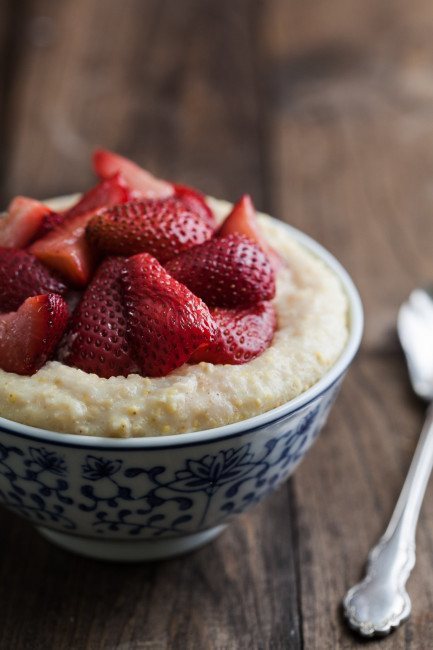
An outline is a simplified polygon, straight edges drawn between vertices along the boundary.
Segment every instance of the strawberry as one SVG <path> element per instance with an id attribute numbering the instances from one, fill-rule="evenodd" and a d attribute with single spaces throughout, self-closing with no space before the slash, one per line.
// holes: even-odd
<path id="1" fill-rule="evenodd" d="M 267 255 L 275 271 L 278 271 L 285 263 L 277 252 L 268 244 L 261 231 L 254 205 L 250 196 L 245 193 L 235 205 L 219 229 L 217 234 L 222 237 L 227 235 L 236 233 L 245 235 L 258 244 Z"/>
<path id="2" fill-rule="evenodd" d="M 82 195 L 82 196 L 76 204 L 64 212 L 64 218 L 69 218 L 77 216 L 99 208 L 106 207 L 126 202 L 132 199 L 132 194 L 120 173 L 116 173 L 111 178 L 105 179 Z"/>
<path id="3" fill-rule="evenodd" d="M 179 184 L 174 184 L 175 196 L 180 199 L 183 203 L 202 218 L 205 222 L 209 224 L 212 229 L 215 229 L 216 223 L 213 212 L 207 203 L 203 194 L 196 190 L 187 186 Z"/>
<path id="4" fill-rule="evenodd" d="M 129 343 L 126 338 L 126 321 L 121 296 L 120 270 L 124 267 L 124 258 L 107 258 L 100 266 L 73 314 L 70 326 L 61 345 L 58 356 L 63 363 L 97 375 L 104 378 L 121 375 L 126 376 L 137 371 L 137 367 L 133 360 Z"/>
<path id="5" fill-rule="evenodd" d="M 27 298 L 17 311 L 0 315 L 0 368 L 8 372 L 12 372 L 22 375 L 31 375 L 38 371 L 52 356 L 66 326 L 68 317 L 68 308 L 63 298 L 57 294 L 50 293 Z"/>
<path id="6" fill-rule="evenodd" d="M 48 207 L 36 200 L 21 196 L 16 196 L 9 205 L 6 216 L 0 219 L 0 246 L 10 248 L 23 248 L 32 240 L 38 231 L 45 216 L 52 212 Z"/>
<path id="7" fill-rule="evenodd" d="M 42 220 L 40 226 L 37 231 L 35 235 L 32 239 L 30 243 L 31 244 L 35 241 L 43 237 L 56 227 L 62 223 L 64 219 L 63 213 L 53 212 L 51 211 L 45 215 Z"/>
<path id="8" fill-rule="evenodd" d="M 211 342 L 208 348 L 199 350 L 192 355 L 189 361 L 197 363 L 203 361 L 215 364 L 243 364 L 259 356 L 271 344 L 276 326 L 276 319 L 275 310 L 270 302 L 262 302 L 252 307 L 241 309 L 224 309 L 218 308 L 211 310 L 211 314 L 218 328 L 218 332 L 213 342 Z"/>
<path id="9" fill-rule="evenodd" d="M 87 227 L 87 235 L 91 244 L 106 254 L 130 255 L 142 252 L 148 252 L 163 263 L 183 251 L 210 238 L 213 230 L 197 215 L 175 198 L 170 198 L 165 200 L 149 201 L 135 201 L 109 208 L 97 213 Z"/>
<path id="10" fill-rule="evenodd" d="M 43 237 L 49 232 L 59 225 L 66 219 L 73 218 L 91 211 L 95 211 L 100 208 L 126 202 L 132 198 L 132 194 L 121 175 L 117 173 L 112 178 L 102 181 L 82 195 L 78 202 L 70 208 L 62 212 L 50 212 L 44 217 L 40 226 L 32 242 Z"/>
<path id="11" fill-rule="evenodd" d="M 109 179 L 115 174 L 120 172 L 129 188 L 134 191 L 137 198 L 139 197 L 151 199 L 164 198 L 170 196 L 174 193 L 173 186 L 169 183 L 155 177 L 128 159 L 105 149 L 97 149 L 93 155 L 93 166 L 96 173 L 101 179 Z"/>
<path id="12" fill-rule="evenodd" d="M 69 282 L 76 286 L 85 286 L 88 282 L 93 269 L 95 256 L 92 252 L 85 235 L 85 228 L 90 219 L 95 215 L 94 211 L 62 221 L 59 225 L 49 232 L 42 238 L 34 242 L 29 249 L 39 260 L 51 269 L 57 272 Z"/>
<path id="13" fill-rule="evenodd" d="M 138 363 L 143 374 L 149 376 L 164 376 L 185 363 L 190 358 L 191 354 L 202 347 L 207 347 L 215 335 L 215 325 L 205 304 L 185 287 L 170 276 L 154 257 L 144 253 L 132 257 L 127 260 L 122 275 L 124 291 L 124 303 L 127 311 L 128 325 L 127 333 L 136 352 Z"/>
<path id="14" fill-rule="evenodd" d="M 21 250 L 0 247 L 0 312 L 16 311 L 26 298 L 46 293 L 56 293 L 61 294 L 66 291 L 65 285 L 58 279 L 31 254 Z"/>
<path id="15" fill-rule="evenodd" d="M 191 249 L 170 260 L 166 265 L 166 269 L 175 279 L 184 284 L 195 294 L 203 299 L 209 306 L 230 307 L 250 306 L 261 301 L 273 298 L 275 294 L 275 279 L 273 269 L 267 257 L 260 247 L 245 236 L 237 234 L 233 234 L 225 237 L 215 238 Z"/>

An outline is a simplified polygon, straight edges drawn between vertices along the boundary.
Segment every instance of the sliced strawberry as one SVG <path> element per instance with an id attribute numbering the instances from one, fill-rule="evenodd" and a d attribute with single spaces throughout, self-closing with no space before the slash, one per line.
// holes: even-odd
<path id="1" fill-rule="evenodd" d="M 132 257 L 127 260 L 122 276 L 124 291 L 124 301 L 127 312 L 128 324 L 128 335 L 135 350 L 140 368 L 143 374 L 149 376 L 164 376 L 184 364 L 197 349 L 208 346 L 215 334 L 215 325 L 205 304 L 185 287 L 170 276 L 154 257 L 144 253 Z"/>
<path id="2" fill-rule="evenodd" d="M 120 173 L 116 173 L 112 177 L 102 181 L 82 195 L 78 202 L 64 213 L 64 218 L 69 218 L 77 216 L 99 208 L 106 207 L 127 202 L 133 198 L 130 190 Z"/>
<path id="3" fill-rule="evenodd" d="M 278 271 L 285 263 L 278 253 L 268 244 L 261 231 L 257 218 L 256 210 L 250 196 L 245 193 L 241 198 L 234 206 L 232 210 L 219 229 L 217 234 L 222 237 L 231 234 L 237 233 L 245 235 L 258 244 L 268 256 L 273 266 L 275 271 Z"/>
<path id="4" fill-rule="evenodd" d="M 0 246 L 11 248 L 23 248 L 32 240 L 38 231 L 45 216 L 52 212 L 48 207 L 36 200 L 22 196 L 18 196 L 13 199 L 8 208 L 6 216 L 0 219 Z"/>
<path id="5" fill-rule="evenodd" d="M 24 300 L 29 297 L 47 293 L 56 293 L 61 294 L 66 291 L 66 286 L 57 278 L 51 274 L 49 270 L 30 253 L 20 250 L 0 247 L 0 312 L 8 312 L 17 310 Z"/>
<path id="6" fill-rule="evenodd" d="M 43 237 L 63 222 L 64 218 L 63 213 L 54 212 L 50 212 L 43 217 L 43 218 L 39 228 L 35 235 L 32 239 L 30 243 L 32 243 L 37 240 Z"/>
<path id="7" fill-rule="evenodd" d="M 148 252 L 163 263 L 183 251 L 210 238 L 213 230 L 194 212 L 175 198 L 153 201 L 135 201 L 112 207 L 97 213 L 87 227 L 87 236 L 92 246 L 107 254 L 122 255 L 130 255 L 142 252 Z"/>
<path id="8" fill-rule="evenodd" d="M 213 342 L 211 342 L 208 348 L 199 350 L 192 355 L 189 361 L 197 363 L 203 361 L 215 364 L 230 364 L 234 365 L 246 363 L 257 357 L 269 346 L 272 341 L 276 326 L 276 316 L 274 308 L 270 302 L 263 302 L 252 307 L 243 309 L 222 309 L 218 308 L 211 310 L 211 314 L 218 327 L 218 332 Z"/>
<path id="9" fill-rule="evenodd" d="M 175 195 L 188 207 L 202 217 L 205 222 L 209 224 L 212 229 L 215 229 L 216 225 L 215 217 L 210 207 L 206 202 L 204 195 L 198 191 L 185 185 L 177 184 L 173 184 L 175 191 Z"/>
<path id="10" fill-rule="evenodd" d="M 140 167 L 135 163 L 126 158 L 105 149 L 97 149 L 93 155 L 93 166 L 96 173 L 101 179 L 109 179 L 115 174 L 120 172 L 129 188 L 135 191 L 138 197 L 153 199 L 169 197 L 174 193 L 173 186 L 167 182 L 154 176 Z"/>
<path id="11" fill-rule="evenodd" d="M 133 359 L 129 343 L 126 337 L 126 323 L 121 294 L 120 270 L 124 267 L 125 260 L 121 258 L 108 258 L 100 266 L 73 314 L 70 326 L 59 350 L 58 357 L 63 363 L 97 375 L 104 378 L 121 375 L 126 376 L 138 370 L 137 366 Z"/>
<path id="12" fill-rule="evenodd" d="M 215 238 L 183 253 L 169 261 L 166 265 L 166 269 L 172 276 L 185 285 L 195 294 L 203 299 L 209 306 L 230 307 L 250 306 L 264 300 L 269 300 L 275 296 L 275 281 L 274 272 L 268 258 L 260 247 L 248 238 L 238 234 L 233 234 L 225 237 Z"/>
<path id="13" fill-rule="evenodd" d="M 63 298 L 57 294 L 45 294 L 27 298 L 18 311 L 0 315 L 0 368 L 8 372 L 12 372 L 22 375 L 31 375 L 38 371 L 52 356 L 66 326 L 68 317 L 68 308 Z"/>
<path id="14" fill-rule="evenodd" d="M 33 243 L 29 250 L 33 254 L 42 262 L 51 269 L 57 272 L 69 282 L 76 286 L 85 286 L 88 282 L 92 273 L 96 255 L 91 250 L 85 234 L 86 225 L 95 214 L 94 211 L 65 220 L 42 238 Z"/>

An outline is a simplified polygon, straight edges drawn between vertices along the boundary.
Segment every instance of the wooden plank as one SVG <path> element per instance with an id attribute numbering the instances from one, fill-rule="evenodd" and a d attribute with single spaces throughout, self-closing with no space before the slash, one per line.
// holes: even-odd
<path id="1" fill-rule="evenodd" d="M 339 619 L 339 604 L 347 588 L 358 579 L 368 550 L 383 530 L 404 479 L 422 421 L 423 407 L 411 394 L 395 332 L 395 318 L 399 304 L 413 287 L 432 278 L 431 248 L 433 221 L 431 217 L 431 181 L 433 170 L 430 117 L 433 106 L 429 71 L 433 60 L 433 13 L 431 4 L 423 0 L 410 4 L 345 1 L 288 3 L 276 0 L 268 3 L 259 24 L 258 42 L 262 42 L 262 93 L 268 97 L 265 119 L 269 130 L 269 157 L 273 212 L 313 235 L 338 254 L 360 287 L 368 316 L 362 355 L 351 372 L 324 435 L 293 479 L 297 509 L 304 647 L 311 649 L 355 648 L 356 643 Z M 429 492 L 419 532 L 418 562 L 410 586 L 414 609 L 411 621 L 388 640 L 379 642 L 382 649 L 422 648 L 431 646 L 433 593 L 429 578 L 433 572 L 431 548 L 433 495 Z"/>
<path id="2" fill-rule="evenodd" d="M 249 191 L 261 198 L 260 168 L 257 147 L 257 105 L 252 63 L 250 34 L 247 29 L 252 4 L 244 0 L 234 7 L 229 0 L 206 6 L 196 0 L 163 3 L 128 0 L 124 3 L 108 0 L 101 11 L 100 1 L 52 3 L 48 0 L 31 2 L 31 22 L 43 16 L 50 26 L 50 40 L 44 47 L 30 48 L 22 56 L 22 72 L 15 85 L 13 103 L 16 127 L 10 152 L 7 182 L 8 196 L 23 191 L 40 197 L 73 191 L 90 183 L 89 155 L 93 147 L 102 144 L 130 155 L 156 173 L 197 185 L 214 194 L 235 198 L 240 192 Z"/>
<path id="3" fill-rule="evenodd" d="M 10 89 L 13 83 L 14 70 L 16 69 L 19 58 L 19 52 L 17 47 L 18 39 L 14 38 L 19 30 L 19 20 L 21 13 L 21 5 L 16 3 L 5 1 L 0 4 L 0 206 L 4 203 L 2 195 L 2 188 L 5 174 L 8 164 L 8 157 L 7 155 L 10 132 L 9 123 L 10 110 L 9 101 Z"/>
<path id="4" fill-rule="evenodd" d="M 263 43 L 262 94 L 267 96 L 270 172 L 273 182 L 271 211 L 317 238 L 338 255 L 358 282 L 368 313 L 364 345 L 371 349 L 395 349 L 395 340 L 389 334 L 390 324 L 394 323 L 397 307 L 415 283 L 424 282 L 432 277 L 430 243 L 433 237 L 431 210 L 433 167 L 433 149 L 431 145 L 431 114 L 432 100 L 430 72 L 433 61 L 432 33 L 433 27 L 433 5 L 427 0 L 418 0 L 410 5 L 402 1 L 380 3 L 370 0 L 360 3 L 355 0 L 335 0 L 331 3 L 318 3 L 311 0 L 300 3 L 274 0 L 266 5 L 257 40 Z"/>

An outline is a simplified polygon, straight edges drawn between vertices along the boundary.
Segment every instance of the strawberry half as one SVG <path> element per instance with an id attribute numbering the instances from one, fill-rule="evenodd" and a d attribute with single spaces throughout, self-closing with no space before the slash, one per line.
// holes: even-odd
<path id="1" fill-rule="evenodd" d="M 0 312 L 16 311 L 26 298 L 42 294 L 55 293 L 62 294 L 66 291 L 66 287 L 61 281 L 51 274 L 47 268 L 32 255 L 25 251 L 0 247 Z"/>
<path id="2" fill-rule="evenodd" d="M 175 192 L 175 196 L 181 200 L 185 205 L 198 215 L 214 230 L 216 226 L 216 221 L 213 212 L 207 203 L 203 194 L 196 190 L 187 186 L 179 184 L 173 184 Z"/>
<path id="3" fill-rule="evenodd" d="M 128 258 L 122 276 L 124 291 L 124 301 L 127 312 L 128 326 L 127 333 L 135 350 L 140 368 L 143 374 L 149 376 L 164 376 L 185 363 L 196 350 L 209 345 L 216 333 L 215 325 L 206 305 L 185 287 L 170 276 L 154 257 L 144 253 Z"/>
<path id="4" fill-rule="evenodd" d="M 32 244 L 29 251 L 48 267 L 57 272 L 69 282 L 76 286 L 85 286 L 89 281 L 94 265 L 95 255 L 91 250 L 85 234 L 87 224 L 96 212 L 91 212 L 65 220 L 43 237 Z"/>
<path id="5" fill-rule="evenodd" d="M 43 237 L 50 232 L 56 227 L 62 223 L 64 219 L 63 213 L 54 212 L 50 212 L 44 216 L 41 222 L 40 226 L 31 241 L 30 244 Z"/>
<path id="6" fill-rule="evenodd" d="M 101 179 L 109 179 L 118 172 L 122 175 L 128 187 L 135 192 L 137 197 L 141 197 L 151 199 L 164 198 L 170 196 L 174 193 L 173 186 L 169 183 L 154 176 L 140 167 L 135 163 L 126 158 L 105 149 L 97 149 L 93 155 L 93 166 L 96 173 Z"/>
<path id="7" fill-rule="evenodd" d="M 126 337 L 126 323 L 121 294 L 120 272 L 126 262 L 121 258 L 108 258 L 102 263 L 74 312 L 72 317 L 70 326 L 59 351 L 58 358 L 64 363 L 90 373 L 95 373 L 100 377 L 107 378 L 120 375 L 127 376 L 131 373 L 137 372 L 138 368 L 133 360 L 130 346 Z"/>
<path id="8" fill-rule="evenodd" d="M 28 245 L 36 235 L 45 217 L 52 212 L 48 207 L 36 200 L 21 196 L 16 196 L 9 205 L 6 216 L 0 219 L 0 246 L 10 248 L 22 248 Z"/>
<path id="9" fill-rule="evenodd" d="M 209 306 L 230 307 L 250 306 L 259 302 L 272 299 L 275 294 L 275 281 L 274 272 L 268 258 L 260 247 L 245 236 L 237 234 L 233 234 L 225 237 L 212 239 L 181 254 L 169 261 L 166 265 L 166 269 L 172 276 L 185 285 L 195 294 L 202 298 Z"/>
<path id="10" fill-rule="evenodd" d="M 272 341 L 276 326 L 276 318 L 275 311 L 271 303 L 263 302 L 253 307 L 242 309 L 211 309 L 211 314 L 218 328 L 218 333 L 207 349 L 199 350 L 192 355 L 190 361 L 197 363 L 203 361 L 215 364 L 230 364 L 235 365 L 245 363 L 255 358 L 267 349 Z"/>
<path id="11" fill-rule="evenodd" d="M 257 243 L 268 256 L 275 271 L 277 271 L 286 264 L 276 251 L 268 244 L 261 231 L 257 218 L 256 210 L 250 196 L 245 193 L 235 205 L 219 229 L 217 235 L 223 237 L 227 235 L 236 233 L 245 235 Z"/>
<path id="12" fill-rule="evenodd" d="M 38 371 L 52 356 L 66 326 L 68 317 L 68 309 L 66 303 L 62 297 L 56 294 L 46 294 L 28 298 L 16 312 L 0 315 L 0 368 L 8 372 L 12 372 L 22 375 L 31 375 Z"/>
<path id="13" fill-rule="evenodd" d="M 96 210 L 99 208 L 106 207 L 126 202 L 132 199 L 131 193 L 126 183 L 120 173 L 116 173 L 112 177 L 102 181 L 82 195 L 82 196 L 76 204 L 64 212 L 64 218 L 69 218 L 81 215 L 88 212 Z"/>
<path id="14" fill-rule="evenodd" d="M 212 228 L 204 222 L 202 218 L 192 211 L 180 201 L 174 198 L 164 200 L 152 201 L 135 201 L 109 208 L 96 214 L 87 227 L 87 235 L 91 244 L 105 254 L 120 255 L 131 255 L 146 251 L 163 263 L 183 251 L 205 241 L 212 236 Z"/>

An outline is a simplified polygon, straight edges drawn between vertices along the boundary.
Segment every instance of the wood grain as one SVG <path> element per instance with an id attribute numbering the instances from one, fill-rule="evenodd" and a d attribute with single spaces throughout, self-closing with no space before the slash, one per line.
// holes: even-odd
<path id="1" fill-rule="evenodd" d="M 93 182 L 88 160 L 92 146 L 103 144 L 131 156 L 160 175 L 194 184 L 215 195 L 233 199 L 248 190 L 259 206 L 309 233 L 335 252 L 358 282 L 366 308 L 366 333 L 362 350 L 348 376 L 325 431 L 291 481 L 261 505 L 232 524 L 215 544 L 183 559 L 138 566 L 107 565 L 68 555 L 47 544 L 26 524 L 2 510 L 0 545 L 0 647 L 11 649 L 229 649 L 236 648 L 332 650 L 356 648 L 359 644 L 342 623 L 339 605 L 346 588 L 358 578 L 368 550 L 383 530 L 410 462 L 423 416 L 423 406 L 412 396 L 394 330 L 397 307 L 413 286 L 433 278 L 432 250 L 433 144 L 433 5 L 427 0 L 362 0 L 302 0 L 182 0 L 103 0 L 26 0 L 20 4 L 6 0 L 0 6 L 0 188 L 2 204 L 17 192 L 41 197 L 74 191 Z M 414 607 L 411 620 L 390 638 L 368 646 L 391 650 L 430 649 L 433 629 L 433 496 L 430 490 L 423 509 L 418 536 L 418 561 L 409 585 Z"/>

